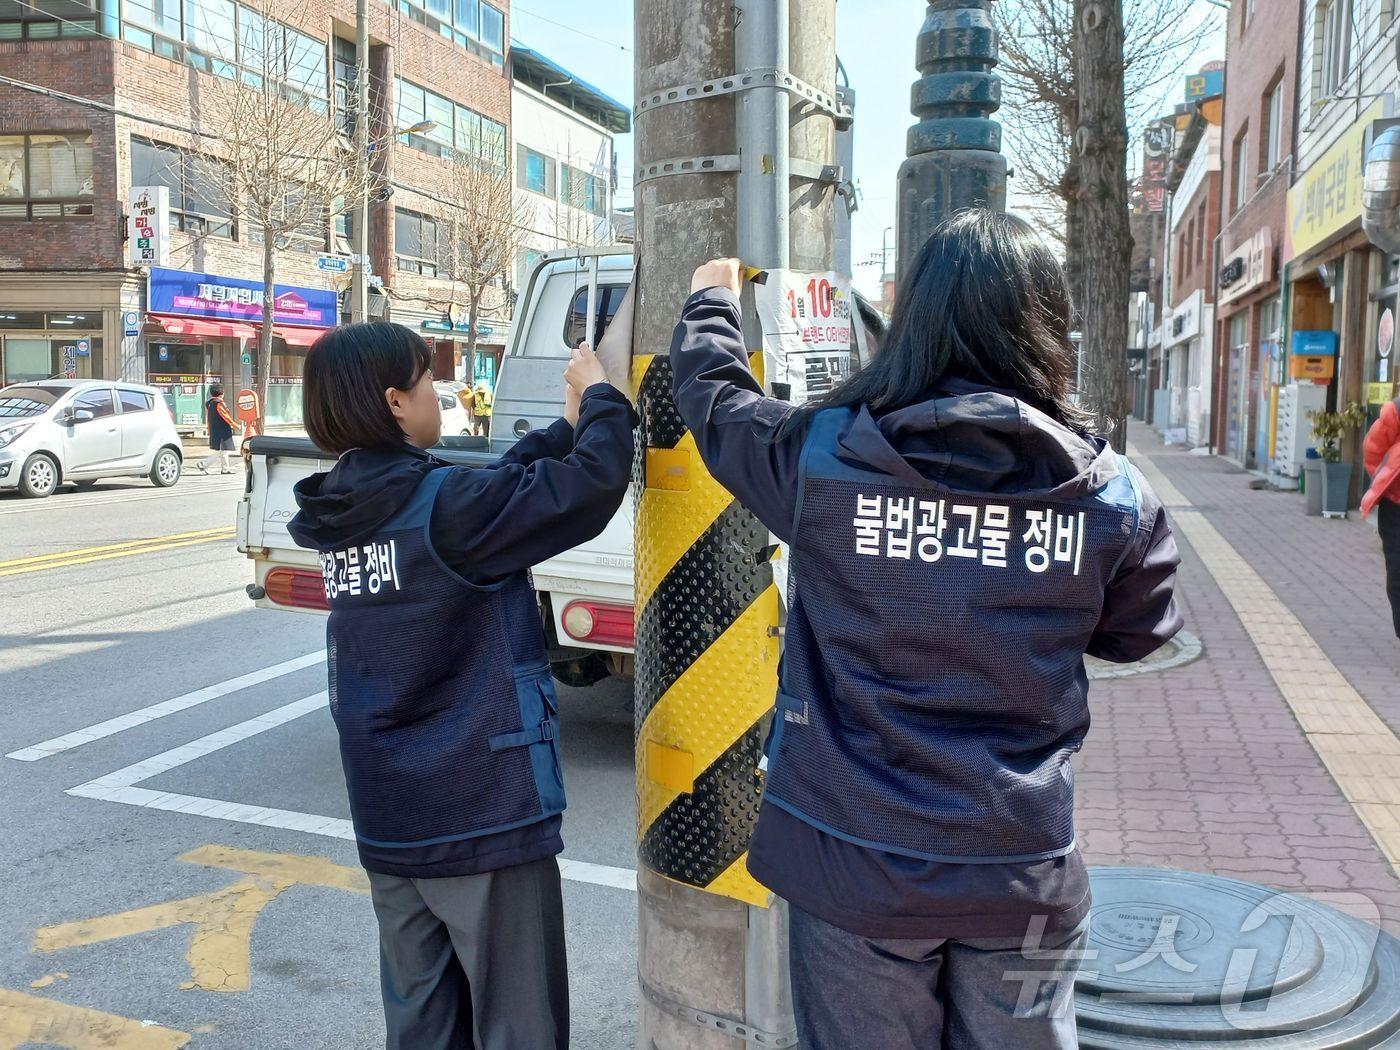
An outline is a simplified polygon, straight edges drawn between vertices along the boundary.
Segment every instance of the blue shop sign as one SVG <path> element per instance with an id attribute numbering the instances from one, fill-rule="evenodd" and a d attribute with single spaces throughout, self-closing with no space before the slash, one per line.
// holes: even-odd
<path id="1" fill-rule="evenodd" d="M 150 271 L 148 286 L 148 310 L 152 313 L 257 323 L 261 321 L 265 287 L 262 282 L 209 274 L 154 267 Z M 274 286 L 274 323 L 307 327 L 330 328 L 338 324 L 338 302 L 335 290 L 279 285 Z"/>
<path id="2" fill-rule="evenodd" d="M 1295 356 L 1335 356 L 1337 352 L 1337 333 L 1327 330 L 1302 330 L 1293 333 L 1292 352 Z"/>

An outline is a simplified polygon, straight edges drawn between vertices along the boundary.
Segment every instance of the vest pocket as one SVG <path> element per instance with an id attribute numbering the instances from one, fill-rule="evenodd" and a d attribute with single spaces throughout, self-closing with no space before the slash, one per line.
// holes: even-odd
<path id="1" fill-rule="evenodd" d="M 492 750 L 523 746 L 528 748 L 531 766 L 543 813 L 548 814 L 559 812 L 566 808 L 559 740 L 558 702 L 552 677 L 546 668 L 541 673 L 517 675 L 515 683 L 522 728 L 521 732 L 498 735 L 490 740 Z"/>

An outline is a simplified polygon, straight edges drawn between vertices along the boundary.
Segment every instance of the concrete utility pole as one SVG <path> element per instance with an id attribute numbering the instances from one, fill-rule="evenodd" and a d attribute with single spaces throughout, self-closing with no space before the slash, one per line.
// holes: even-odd
<path id="1" fill-rule="evenodd" d="M 922 76 L 913 86 L 911 108 L 919 120 L 908 132 L 906 161 L 901 165 L 897 182 L 898 215 L 897 264 L 900 278 L 937 225 L 951 213 L 978 205 L 1000 211 L 1005 209 L 1007 166 L 1001 152 L 1001 127 L 989 118 L 1000 106 L 1000 80 L 993 72 L 998 57 L 998 34 L 990 12 L 992 0 L 931 0 L 918 40 L 916 65 Z"/>
<path id="2" fill-rule="evenodd" d="M 786 911 L 749 877 L 744 864 L 762 787 L 761 747 L 772 717 L 779 649 L 780 604 L 771 569 L 772 537 L 762 525 L 709 476 L 673 406 L 667 348 L 695 266 L 711 257 L 739 255 L 749 266 L 822 272 L 832 265 L 835 182 L 835 0 L 636 0 L 636 186 L 639 265 L 633 376 L 642 418 L 636 544 L 638 630 L 636 688 L 640 1016 L 638 1045 L 649 1050 L 737 1050 L 755 1043 L 776 1048 L 796 1046 L 786 962 Z M 753 361 L 761 363 L 762 334 L 747 298 L 745 328 Z"/>
<path id="3" fill-rule="evenodd" d="M 356 167 L 355 185 L 356 199 L 352 216 L 352 259 L 350 308 L 351 320 L 361 322 L 368 320 L 368 230 L 370 183 L 368 171 L 369 163 L 369 57 L 368 0 L 357 0 L 356 29 L 355 121 L 353 129 L 353 143 Z"/>

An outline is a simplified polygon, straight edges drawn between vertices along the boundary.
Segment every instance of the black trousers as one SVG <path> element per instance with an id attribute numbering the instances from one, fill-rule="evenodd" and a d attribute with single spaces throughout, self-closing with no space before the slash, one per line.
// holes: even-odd
<path id="1" fill-rule="evenodd" d="M 475 876 L 417 879 L 368 873 L 380 930 L 382 987 L 388 1050 L 566 1050 L 569 1043 L 569 1003 L 560 875 L 554 857 Z"/>
<path id="2" fill-rule="evenodd" d="M 1385 559 L 1387 592 L 1391 607 L 1396 635 L 1400 638 L 1400 503 L 1383 497 L 1377 507 L 1379 532 Z"/>

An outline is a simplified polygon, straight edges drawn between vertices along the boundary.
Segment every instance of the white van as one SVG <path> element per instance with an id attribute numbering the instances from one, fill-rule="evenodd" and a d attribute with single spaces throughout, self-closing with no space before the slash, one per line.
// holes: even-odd
<path id="1" fill-rule="evenodd" d="M 0 388 L 0 490 L 17 490 L 26 497 L 41 498 L 51 495 L 61 483 L 88 485 L 104 478 L 147 476 L 156 487 L 173 487 L 181 477 L 183 449 L 163 396 L 151 386 L 96 380 L 49 380 Z"/>

